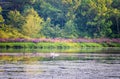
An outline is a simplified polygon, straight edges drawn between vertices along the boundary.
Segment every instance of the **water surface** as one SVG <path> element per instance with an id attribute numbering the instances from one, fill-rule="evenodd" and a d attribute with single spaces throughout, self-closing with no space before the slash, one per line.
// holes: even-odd
<path id="1" fill-rule="evenodd" d="M 109 49 L 111 50 L 106 49 L 95 52 L 91 52 L 91 51 L 88 53 L 83 52 L 79 52 L 75 53 L 67 52 L 66 51 L 61 53 L 59 52 L 53 52 L 59 54 L 59 56 L 54 58 L 51 57 L 50 54 L 53 50 L 47 53 L 46 51 L 45 53 L 39 52 L 28 52 L 30 53 L 23 51 L 25 52 L 18 52 L 10 53 L 7 51 L 6 53 L 5 51 L 0 53 L 0 79 L 120 79 L 120 53 L 118 49 L 118 48 L 114 49 L 115 50 Z M 91 48 L 90 50 L 92 50 Z M 94 48 L 93 50 L 95 50 Z"/>

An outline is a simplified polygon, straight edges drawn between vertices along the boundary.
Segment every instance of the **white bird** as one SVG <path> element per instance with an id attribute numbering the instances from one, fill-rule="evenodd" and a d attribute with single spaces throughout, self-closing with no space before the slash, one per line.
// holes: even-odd
<path id="1" fill-rule="evenodd" d="M 50 57 L 54 59 L 56 57 L 61 56 L 59 54 L 55 53 L 50 53 Z"/>

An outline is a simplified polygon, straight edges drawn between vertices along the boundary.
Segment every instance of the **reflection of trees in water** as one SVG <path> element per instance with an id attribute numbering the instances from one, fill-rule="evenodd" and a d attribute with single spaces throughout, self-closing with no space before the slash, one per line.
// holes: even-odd
<path id="1" fill-rule="evenodd" d="M 24 63 L 25 63 L 29 64 L 33 62 L 33 61 L 37 61 L 37 58 L 36 60 L 33 56 L 33 58 L 28 55 L 22 54 L 24 55 L 20 54 L 22 55 L 17 54 L 19 55 L 0 55 L 0 61 L 3 63 L 1 64 L 5 63 L 3 64 L 10 63 L 21 63 L 19 62 Z"/>
<path id="2" fill-rule="evenodd" d="M 30 57 L 26 55 L 18 56 L 12 56 L 2 55 L 4 56 L 0 56 L 0 65 L 1 63 L 0 70 L 1 70 L 0 74 L 2 74 L 4 75 L 0 77 L 4 77 L 8 79 L 18 79 L 18 78 L 22 79 L 26 77 L 28 78 L 26 79 L 30 79 L 33 74 L 35 75 L 41 72 L 40 66 L 39 62 L 35 59 L 33 59 Z M 20 75 L 22 74 L 25 76 Z"/>

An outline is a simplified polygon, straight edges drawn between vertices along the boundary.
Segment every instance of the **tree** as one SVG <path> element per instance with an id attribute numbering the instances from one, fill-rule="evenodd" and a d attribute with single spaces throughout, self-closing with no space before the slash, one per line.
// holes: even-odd
<path id="1" fill-rule="evenodd" d="M 63 37 L 66 38 L 74 38 L 78 37 L 77 32 L 76 26 L 72 20 L 69 20 L 65 25 L 64 29 L 63 30 L 63 35 L 64 33 Z"/>
<path id="2" fill-rule="evenodd" d="M 106 37 L 112 33 L 110 32 L 112 32 L 110 27 L 112 24 L 113 23 L 109 20 L 110 18 L 110 8 L 111 10 L 110 5 L 112 4 L 112 0 L 85 0 L 87 1 L 82 0 L 81 5 L 77 11 L 78 13 L 77 12 L 77 17 L 76 22 L 78 25 L 79 30 L 83 32 L 85 35 L 83 36 L 98 37 Z"/>
<path id="3" fill-rule="evenodd" d="M 2 14 L 1 16 L 2 10 L 2 8 L 0 6 L 0 27 L 3 27 L 4 23 L 3 25 L 4 21 Z"/>
<path id="4" fill-rule="evenodd" d="M 119 3 L 120 5 L 120 0 L 113 0 L 113 1 L 111 9 L 111 18 L 112 24 L 113 22 L 111 29 L 112 27 L 113 34 L 112 32 L 113 36 L 114 37 L 120 37 L 120 22 L 119 24 L 120 18 L 120 7 Z"/>
<path id="5" fill-rule="evenodd" d="M 28 36 L 31 37 L 37 37 L 37 36 L 39 33 L 42 27 L 43 20 L 33 8 L 28 10 L 24 13 L 25 18 L 25 22 L 23 26 L 22 27 L 23 34 Z"/>
<path id="6" fill-rule="evenodd" d="M 114 18 L 115 16 L 116 26 L 118 35 L 119 33 L 120 35 L 120 28 L 119 24 L 120 12 L 118 9 L 114 9 L 112 15 Z"/>
<path id="7" fill-rule="evenodd" d="M 8 16 L 7 23 L 7 24 L 12 26 L 13 27 L 18 28 L 16 29 L 21 29 L 21 28 L 25 21 L 25 18 L 21 15 L 19 11 L 15 10 L 13 11 L 11 11 L 9 12 L 7 18 Z"/>
<path id="8" fill-rule="evenodd" d="M 63 6 L 59 4 L 61 4 L 61 1 L 60 3 L 61 0 L 56 0 L 58 1 L 52 0 L 38 0 L 37 2 L 36 0 L 36 5 L 34 5 L 34 7 L 39 14 L 40 15 L 43 17 L 44 17 L 45 21 L 47 18 L 51 18 L 51 23 L 55 25 L 59 24 L 61 25 L 63 25 L 59 23 L 64 20 L 62 19 L 65 17 L 62 16 L 63 14 L 59 7 L 59 6 Z"/>
<path id="9" fill-rule="evenodd" d="M 4 37 L 15 37 L 11 35 L 18 32 L 12 31 L 7 32 L 7 30 L 4 30 L 10 27 L 19 32 L 21 32 L 25 35 L 33 38 L 36 37 L 42 37 L 53 38 L 57 37 L 70 38 L 85 37 L 89 38 L 108 37 L 120 37 L 120 0 L 0 0 L 0 29 L 1 33 Z M 5 26 L 2 29 L 1 27 Z"/>
<path id="10" fill-rule="evenodd" d="M 51 23 L 51 19 L 50 18 L 46 18 L 48 19 L 43 23 L 43 27 L 41 31 L 44 36 L 48 38 L 52 38 L 61 37 L 62 32 L 60 28 L 59 29 L 59 25 L 56 25 L 56 26 L 52 24 Z"/>
<path id="11" fill-rule="evenodd" d="M 37 1 L 35 0 L 5 0 L 0 2 L 4 3 L 1 5 L 5 8 L 3 9 L 16 10 L 20 10 L 18 11 L 22 10 L 25 5 L 31 5 L 35 3 Z"/>
<path id="12" fill-rule="evenodd" d="M 62 3 L 65 5 L 67 5 L 67 9 L 68 11 L 66 15 L 68 18 L 68 20 L 74 20 L 76 14 L 75 13 L 79 6 L 80 6 L 81 2 L 81 0 L 62 0 Z"/>

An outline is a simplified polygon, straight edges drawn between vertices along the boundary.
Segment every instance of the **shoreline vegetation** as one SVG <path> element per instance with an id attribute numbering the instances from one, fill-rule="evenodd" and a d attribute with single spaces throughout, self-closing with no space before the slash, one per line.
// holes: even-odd
<path id="1" fill-rule="evenodd" d="M 0 49 L 4 49 L 3 48 L 7 49 L 12 48 L 17 49 L 28 48 L 32 49 L 30 48 L 37 49 L 35 48 L 44 49 L 61 49 L 74 48 L 89 47 L 120 47 L 120 38 L 110 38 L 112 39 L 107 38 L 91 39 L 82 38 L 76 39 L 72 39 L 58 38 L 50 39 L 50 38 L 34 39 L 22 39 L 18 38 L 16 39 L 0 39 Z"/>
<path id="2" fill-rule="evenodd" d="M 6 49 L 45 49 L 49 50 L 54 49 L 77 49 L 89 47 L 98 47 L 102 48 L 107 47 L 120 47 L 120 4 L 120 0 L 68 0 L 0 0 L 0 11 L 0 51 Z"/>
<path id="3" fill-rule="evenodd" d="M 18 55 L 20 54 L 14 55 L 10 55 L 2 56 L 1 55 L 0 60 L 10 62 L 17 63 L 15 62 L 23 61 L 25 63 L 30 63 L 31 62 L 32 63 L 34 61 L 43 61 L 58 60 L 69 60 L 67 61 L 72 60 L 120 60 L 119 56 L 118 56 L 114 54 L 109 54 L 112 56 L 106 55 L 106 56 L 103 54 L 76 54 L 68 55 L 67 53 L 67 56 L 63 56 L 55 57 L 54 59 L 50 57 L 48 53 L 46 54 L 42 54 L 42 56 L 40 55 L 38 55 L 34 57 L 34 56 L 30 54 L 24 55 Z M 80 56 L 77 56 L 78 55 Z"/>
<path id="4" fill-rule="evenodd" d="M 26 0 L 0 0 L 0 38 L 106 38 L 120 38 L 120 0 L 73 0 Z"/>

